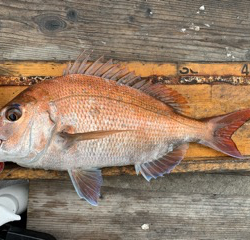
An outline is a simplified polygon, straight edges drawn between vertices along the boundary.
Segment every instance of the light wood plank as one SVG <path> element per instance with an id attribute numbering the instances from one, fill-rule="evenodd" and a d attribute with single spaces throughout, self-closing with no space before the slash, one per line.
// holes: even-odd
<path id="1" fill-rule="evenodd" d="M 21 75 L 22 77 L 33 76 L 49 76 L 51 77 L 60 76 L 63 74 L 63 70 L 66 69 L 68 62 L 54 62 L 36 61 L 38 62 L 30 61 L 0 61 L 0 76 L 17 77 Z M 155 63 L 131 62 L 119 62 L 122 67 L 127 67 L 131 71 L 135 71 L 136 74 L 143 77 L 147 77 L 152 75 L 177 76 L 177 64 L 173 63 L 163 63 L 159 64 Z M 78 55 L 82 52 L 79 50 Z M 73 63 L 75 59 L 71 61 Z M 106 61 L 109 59 L 107 57 Z"/>
<path id="2" fill-rule="evenodd" d="M 20 86 L 1 86 L 0 89 L 0 108 L 1 108 L 10 101 L 21 92 L 27 88 L 28 87 Z"/>
<path id="3" fill-rule="evenodd" d="M 150 184 L 144 181 L 145 184 L 134 184 L 133 189 L 116 187 L 117 177 L 112 187 L 112 179 L 107 186 L 102 188 L 103 195 L 98 207 L 93 207 L 78 198 L 70 181 L 31 181 L 30 186 L 28 217 L 28 228 L 49 233 L 61 240 L 106 239 L 131 239 L 141 240 L 150 239 L 150 240 L 169 239 L 249 239 L 250 235 L 250 200 L 249 195 L 229 194 L 225 195 L 223 194 L 189 193 L 186 189 L 182 193 L 166 191 L 167 187 L 166 185 L 164 191 L 158 191 L 150 190 Z M 143 230 L 142 226 L 148 224 L 149 230 Z M 209 192 L 218 191 L 217 187 L 211 186 L 214 190 Z M 174 185 L 178 185 L 178 177 Z M 233 187 L 236 187 L 232 178 Z M 189 183 L 184 184 L 187 188 Z M 205 187 L 209 187 L 208 182 Z"/>
<path id="4" fill-rule="evenodd" d="M 159 81 L 169 85 L 176 84 L 199 84 L 228 83 L 234 85 L 250 85 L 250 79 L 249 72 L 250 70 L 250 62 L 221 63 L 210 63 L 198 62 L 200 63 L 187 62 L 175 64 L 176 63 L 163 63 L 159 64 L 155 63 L 131 62 L 119 62 L 120 66 L 128 68 L 131 72 L 133 71 L 144 79 L 155 81 Z M 44 80 L 52 78 L 52 77 L 61 76 L 67 64 L 62 62 L 47 62 L 41 61 L 37 62 L 31 61 L 2 61 L 0 64 L 0 86 L 15 86 L 17 85 L 22 86 L 31 85 Z"/>
<path id="5" fill-rule="evenodd" d="M 160 77 L 169 77 L 168 84 L 188 99 L 191 109 L 190 116 L 196 118 L 200 118 L 218 115 L 240 109 L 249 107 L 249 102 L 250 90 L 249 86 L 212 85 L 174 85 L 176 76 L 187 78 L 186 74 L 181 74 L 181 70 L 185 67 L 199 72 L 193 76 L 202 74 L 205 76 L 210 73 L 214 74 L 223 76 L 228 72 L 233 75 L 242 77 L 241 70 L 245 63 L 182 63 L 178 64 L 166 63 L 162 64 L 133 62 L 128 63 L 124 62 L 121 64 L 128 67 L 131 71 L 135 70 L 137 74 L 150 78 L 153 76 Z M 190 147 L 182 164 L 175 169 L 174 172 L 219 171 L 237 171 L 250 169 L 248 159 L 234 161 L 232 158 L 225 157 L 223 154 L 197 144 L 190 144 Z M 0 62 L 1 74 L 5 74 L 8 80 L 12 75 L 20 79 L 20 74 L 23 79 L 22 84 L 26 84 L 28 76 L 35 76 L 39 75 L 47 77 L 61 75 L 63 70 L 66 66 L 66 63 L 46 62 Z M 68 176 L 64 173 L 28 170 L 25 170 L 7 165 L 6 170 L 0 175 L 0 179 L 9 178 L 33 178 L 62 179 Z M 233 137 L 240 151 L 246 155 L 250 155 L 250 143 L 248 135 L 249 128 L 249 124 L 247 123 L 235 133 Z M 20 92 L 26 88 L 25 86 L 0 87 L 0 108 L 4 105 Z M 110 168 L 103 171 L 105 175 L 135 174 L 133 167 L 123 168 Z"/>
<path id="6" fill-rule="evenodd" d="M 218 115 L 229 112 L 249 107 L 250 95 L 250 86 L 213 85 L 172 85 L 171 87 L 175 89 L 186 97 L 190 103 L 191 111 L 189 116 L 196 118 L 201 118 Z M 184 160 L 173 172 L 217 171 L 235 171 L 244 170 L 249 171 L 250 167 L 249 159 L 237 160 L 227 157 L 221 153 L 206 147 L 196 144 L 190 144 L 190 148 L 188 150 Z M 29 170 L 17 169 L 8 168 L 0 175 L 0 179 L 7 178 L 64 178 L 65 174 L 61 173 Z M 250 140 L 249 138 L 250 124 L 246 123 L 232 136 L 242 154 L 249 156 L 250 154 Z M 9 100 L 25 88 L 26 87 L 15 86 L 17 87 L 0 87 L 0 108 L 9 101 Z M 125 173 L 130 174 L 134 174 L 133 168 L 114 169 L 110 168 L 104 171 L 104 175 L 117 175 Z"/>
<path id="7" fill-rule="evenodd" d="M 32 1 L 19 1 L 15 0 L 9 1 L 1 0 L 0 14 L 1 18 L 1 36 L 0 40 L 1 50 L 0 59 L 23 60 L 50 60 L 55 59 L 60 60 L 75 59 L 81 48 L 94 49 L 94 57 L 104 54 L 115 59 L 129 61 L 133 60 L 162 62 L 173 61 L 242 61 L 250 59 L 249 27 L 250 23 L 249 15 L 250 1 L 243 0 L 235 5 L 235 0 L 220 1 L 215 0 L 199 1 L 191 1 L 187 0 L 179 1 L 134 0 L 130 1 L 120 0 L 116 1 L 112 0 L 79 1 L 75 0 L 59 2 L 55 0 L 42 2 L 38 0 Z M 206 10 L 198 10 L 203 4 Z"/>
<path id="8" fill-rule="evenodd" d="M 205 75 L 212 76 L 231 76 L 229 75 L 238 76 L 245 76 L 246 74 L 246 70 L 248 70 L 244 67 L 250 63 L 248 62 L 238 62 L 216 63 L 212 62 L 208 63 L 202 62 L 183 62 L 185 63 L 180 63 L 179 62 L 177 72 L 178 70 L 178 74 L 183 75 L 187 75 L 180 72 L 186 70 L 182 68 L 187 68 L 193 70 L 188 72 L 188 75 L 196 75 L 207 76 Z M 192 71 L 196 73 L 192 74 Z"/>

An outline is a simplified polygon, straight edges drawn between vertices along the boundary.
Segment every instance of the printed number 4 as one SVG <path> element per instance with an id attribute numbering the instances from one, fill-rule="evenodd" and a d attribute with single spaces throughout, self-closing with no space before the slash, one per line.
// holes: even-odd
<path id="1" fill-rule="evenodd" d="M 241 72 L 243 74 L 248 75 L 249 74 L 248 65 L 249 64 L 244 64 L 242 69 Z"/>

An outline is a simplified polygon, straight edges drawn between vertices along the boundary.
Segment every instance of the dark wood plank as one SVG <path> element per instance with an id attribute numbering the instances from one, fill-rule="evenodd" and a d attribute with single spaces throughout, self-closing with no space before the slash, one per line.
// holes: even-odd
<path id="1" fill-rule="evenodd" d="M 181 180 L 178 185 L 179 175 L 175 179 L 175 192 L 168 192 L 168 179 L 165 179 L 165 189 L 153 190 L 149 190 L 152 186 L 144 180 L 144 185 L 134 177 L 129 183 L 133 182 L 132 188 L 126 182 L 117 184 L 117 178 L 114 178 L 102 188 L 103 197 L 100 201 L 98 207 L 92 207 L 85 202 L 78 199 L 73 187 L 69 181 L 31 181 L 30 186 L 30 190 L 28 216 L 28 227 L 35 230 L 42 231 L 53 234 L 58 239 L 62 240 L 67 239 L 76 240 L 85 239 L 132 239 L 143 240 L 148 239 L 152 240 L 167 239 L 250 239 L 250 196 L 243 193 L 234 193 L 225 194 L 224 189 L 221 194 L 214 194 L 217 190 L 215 185 L 206 193 L 197 193 L 198 190 L 193 187 L 188 190 L 188 186 L 196 183 L 191 181 L 190 177 L 183 181 L 186 190 L 181 187 L 178 189 Z M 231 181 L 232 185 L 236 188 L 236 181 Z M 210 187 L 207 182 L 203 181 L 206 187 Z M 150 228 L 147 230 L 142 229 L 142 226 Z M 191 190 L 196 191 L 191 194 Z"/>
<path id="2" fill-rule="evenodd" d="M 250 21 L 249 16 L 250 2 L 246 0 L 237 1 L 231 0 L 222 1 L 212 0 L 198 0 L 194 1 L 186 0 L 163 1 L 153 0 L 135 0 L 131 1 L 121 0 L 97 0 L 79 1 L 75 0 L 61 1 L 52 0 L 48 1 L 35 0 L 35 1 L 0 0 L 0 44 L 1 48 L 0 55 L 0 60 L 8 59 L 15 60 L 48 60 L 57 59 L 61 60 L 74 59 L 78 54 L 80 48 L 95 49 L 94 57 L 104 54 L 119 60 L 134 60 L 162 62 L 167 61 L 219 61 L 250 60 Z M 204 5 L 204 10 L 199 9 Z"/>

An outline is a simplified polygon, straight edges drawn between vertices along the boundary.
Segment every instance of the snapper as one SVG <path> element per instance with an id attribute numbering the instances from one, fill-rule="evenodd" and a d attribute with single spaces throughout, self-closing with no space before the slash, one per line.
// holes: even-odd
<path id="1" fill-rule="evenodd" d="M 185 99 L 174 90 L 159 83 L 155 83 L 141 79 L 133 73 L 121 68 L 110 60 L 104 63 L 102 57 L 92 64 L 88 62 L 89 54 L 83 52 L 78 58 L 73 65 L 69 64 L 63 76 L 41 82 L 26 89 L 5 106 L 0 112 L 0 165 L 3 169 L 3 162 L 14 162 L 23 167 L 51 170 L 67 171 L 79 196 L 91 204 L 96 206 L 103 180 L 101 172 L 102 167 L 134 165 L 137 174 L 141 173 L 145 179 L 149 181 L 170 172 L 183 158 L 190 142 L 197 142 L 236 158 L 243 158 L 230 136 L 250 118 L 250 109 L 241 110 L 223 115 L 199 120 L 188 118 L 185 114 L 188 108 Z"/>

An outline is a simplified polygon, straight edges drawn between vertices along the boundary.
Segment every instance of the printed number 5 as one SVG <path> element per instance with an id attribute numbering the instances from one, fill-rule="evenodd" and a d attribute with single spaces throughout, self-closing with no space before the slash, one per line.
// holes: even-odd
<path id="1" fill-rule="evenodd" d="M 248 65 L 249 64 L 244 64 L 242 69 L 241 72 L 243 74 L 248 75 L 249 74 Z"/>

